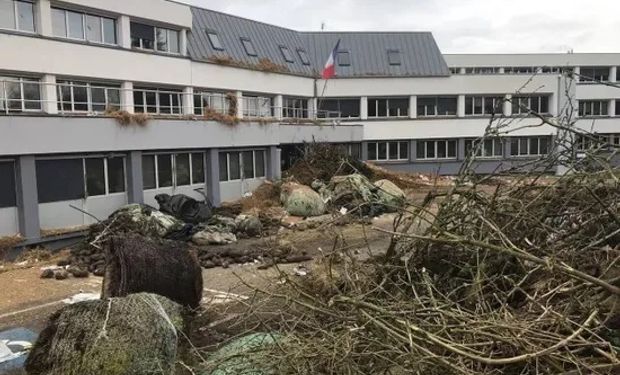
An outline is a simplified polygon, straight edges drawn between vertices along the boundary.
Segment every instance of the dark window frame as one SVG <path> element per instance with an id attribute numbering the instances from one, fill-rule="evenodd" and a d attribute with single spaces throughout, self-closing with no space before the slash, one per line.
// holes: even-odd
<path id="1" fill-rule="evenodd" d="M 295 61 L 293 56 L 290 50 L 287 46 L 283 45 L 279 45 L 279 48 L 282 55 L 284 59 L 287 63 L 294 63 Z"/>
<path id="2" fill-rule="evenodd" d="M 245 51 L 248 56 L 256 57 L 259 55 L 258 54 L 254 45 L 251 39 L 246 37 L 242 37 L 241 36 L 240 41 Z"/>
<path id="3" fill-rule="evenodd" d="M 398 49 L 389 49 L 387 50 L 388 64 L 391 66 L 401 66 L 402 64 L 402 55 L 400 50 Z"/>
<path id="4" fill-rule="evenodd" d="M 339 50 L 337 53 L 337 58 L 338 66 L 345 67 L 349 67 L 352 65 L 351 52 L 350 50 Z"/>
<path id="5" fill-rule="evenodd" d="M 297 48 L 296 51 L 299 57 L 302 64 L 307 66 L 311 65 L 311 62 L 308 55 L 306 50 L 302 48 Z"/>
<path id="6" fill-rule="evenodd" d="M 224 47 L 221 39 L 218 32 L 214 30 L 206 29 L 205 31 L 207 35 L 207 38 L 212 48 L 217 51 L 224 51 L 225 49 Z"/>

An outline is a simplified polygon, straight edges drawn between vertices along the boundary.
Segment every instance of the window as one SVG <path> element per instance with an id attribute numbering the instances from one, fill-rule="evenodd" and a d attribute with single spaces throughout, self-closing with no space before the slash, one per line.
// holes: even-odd
<path id="1" fill-rule="evenodd" d="M 52 8 L 52 30 L 54 35 L 58 37 L 84 40 L 95 43 L 116 44 L 116 21 L 110 18 L 55 8 Z"/>
<path id="2" fill-rule="evenodd" d="M 549 96 L 525 96 L 523 97 L 514 97 L 511 99 L 512 105 L 512 115 L 526 115 L 532 112 L 542 114 L 549 114 Z"/>
<path id="3" fill-rule="evenodd" d="M 34 3 L 26 1 L 1 0 L 0 3 L 0 29 L 9 29 L 30 32 L 35 32 L 34 19 Z"/>
<path id="4" fill-rule="evenodd" d="M 503 156 L 503 140 L 499 138 L 489 138 L 491 139 L 477 140 L 465 140 L 465 151 L 467 157 L 473 153 L 476 157 L 490 158 Z"/>
<path id="5" fill-rule="evenodd" d="M 46 203 L 81 199 L 85 197 L 84 170 L 83 159 L 60 159 L 56 160 L 36 160 L 36 167 L 37 184 L 39 203 Z"/>
<path id="6" fill-rule="evenodd" d="M 285 61 L 289 63 L 293 63 L 294 61 L 294 59 L 288 47 L 284 46 L 279 46 L 281 52 L 283 56 Z"/>
<path id="7" fill-rule="evenodd" d="M 220 152 L 219 156 L 220 176 L 220 181 L 231 181 L 243 179 L 251 179 L 264 177 L 266 168 L 265 163 L 265 150 L 248 150 L 244 151 Z"/>
<path id="8" fill-rule="evenodd" d="M 615 116 L 620 116 L 620 100 L 616 100 L 615 103 Z"/>
<path id="9" fill-rule="evenodd" d="M 2 176 L 0 179 L 0 208 L 13 207 L 17 205 L 16 198 L 16 186 L 15 163 L 12 161 L 0 161 L 0 176 Z"/>
<path id="10" fill-rule="evenodd" d="M 226 94 L 211 92 L 198 92 L 194 94 L 194 115 L 206 115 L 205 111 L 214 111 L 221 114 L 229 114 L 230 108 L 230 98 Z"/>
<path id="11" fill-rule="evenodd" d="M 191 169 L 190 154 L 186 153 L 182 154 L 176 154 L 174 157 L 175 162 L 175 166 L 176 186 L 186 186 L 191 185 Z"/>
<path id="12" fill-rule="evenodd" d="M 609 136 L 605 135 L 589 134 L 591 135 L 577 135 L 575 141 L 574 145 L 577 151 L 599 150 L 607 147 L 610 141 Z"/>
<path id="13" fill-rule="evenodd" d="M 61 113 L 68 112 L 104 112 L 108 110 L 116 110 L 120 109 L 120 87 L 116 86 L 99 85 L 95 83 L 91 83 L 67 81 L 58 81 L 58 109 Z"/>
<path id="14" fill-rule="evenodd" d="M 116 193 L 120 193 L 125 192 L 125 178 L 124 157 L 112 157 L 110 158 L 88 158 L 84 159 L 84 168 L 86 180 L 86 184 L 85 197 L 101 196 Z"/>
<path id="15" fill-rule="evenodd" d="M 224 48 L 221 42 L 218 34 L 214 31 L 207 30 L 206 32 L 208 38 L 211 45 L 214 50 L 222 51 L 225 49 Z"/>
<path id="16" fill-rule="evenodd" d="M 496 74 L 500 72 L 500 68 L 498 67 L 467 67 L 469 68 L 465 68 L 465 74 Z"/>
<path id="17" fill-rule="evenodd" d="M 503 109 L 504 97 L 500 96 L 466 96 L 465 103 L 465 115 L 479 115 L 481 116 L 486 115 L 503 115 Z"/>
<path id="18" fill-rule="evenodd" d="M 4 77 L 0 76 L 0 113 L 33 112 L 42 110 L 40 86 L 39 80 L 35 79 L 24 78 Z"/>
<path id="19" fill-rule="evenodd" d="M 100 196 L 106 194 L 105 179 L 105 173 L 104 158 L 88 158 L 90 159 L 85 159 L 84 163 L 86 180 L 86 197 L 93 196 Z"/>
<path id="20" fill-rule="evenodd" d="M 391 141 L 389 142 L 371 142 L 367 144 L 368 160 L 375 161 L 392 161 L 409 160 L 409 141 Z"/>
<path id="21" fill-rule="evenodd" d="M 416 148 L 416 155 L 417 159 L 427 160 L 432 159 L 455 159 L 457 156 L 457 140 L 429 140 L 427 141 L 417 141 Z"/>
<path id="22" fill-rule="evenodd" d="M 111 157 L 106 159 L 107 166 L 108 184 L 108 193 L 118 193 L 126 191 L 125 182 L 125 159 L 122 157 Z"/>
<path id="23" fill-rule="evenodd" d="M 360 99 L 324 99 L 319 101 L 319 113 L 317 114 L 319 118 L 360 118 Z"/>
<path id="24" fill-rule="evenodd" d="M 548 154 L 550 145 L 550 137 L 515 137 L 510 139 L 510 152 L 511 156 L 539 156 Z"/>
<path id="25" fill-rule="evenodd" d="M 308 99 L 304 98 L 297 98 L 285 97 L 283 103 L 283 118 L 293 119 L 302 118 L 308 118 Z"/>
<path id="26" fill-rule="evenodd" d="M 450 116 L 456 116 L 457 110 L 457 97 L 417 97 L 417 113 L 418 117 Z"/>
<path id="27" fill-rule="evenodd" d="M 157 178 L 158 188 L 169 187 L 173 187 L 173 172 L 172 155 L 166 154 L 161 155 L 157 155 L 156 159 L 157 163 Z"/>
<path id="28" fill-rule="evenodd" d="M 609 116 L 609 112 L 608 105 L 609 105 L 608 101 L 602 100 L 588 100 L 586 101 L 579 101 L 579 117 Z"/>
<path id="29" fill-rule="evenodd" d="M 537 73 L 538 69 L 534 67 L 506 67 L 505 69 L 505 73 L 508 74 L 532 74 Z"/>
<path id="30" fill-rule="evenodd" d="M 605 82 L 609 81 L 609 77 L 610 69 L 609 67 L 580 67 L 580 74 L 579 78 L 580 82 Z"/>
<path id="31" fill-rule="evenodd" d="M 151 155 L 144 155 L 142 160 L 143 186 L 145 190 L 177 187 L 204 184 L 206 180 L 205 177 L 205 154 L 201 152 L 195 152 L 193 153 L 163 154 Z"/>
<path id="32" fill-rule="evenodd" d="M 255 117 L 260 118 L 271 117 L 273 116 L 272 107 L 272 98 L 264 97 L 243 96 L 243 115 L 246 117 Z"/>
<path id="33" fill-rule="evenodd" d="M 306 50 L 302 49 L 297 49 L 297 53 L 303 65 L 309 65 L 311 64 L 307 53 Z"/>
<path id="34" fill-rule="evenodd" d="M 610 143 L 612 147 L 616 148 L 620 148 L 620 134 L 611 134 L 610 137 Z"/>
<path id="35" fill-rule="evenodd" d="M 167 29 L 133 22 L 131 24 L 131 33 L 132 47 L 147 50 L 154 50 L 159 52 L 180 54 L 179 31 Z"/>
<path id="36" fill-rule="evenodd" d="M 370 98 L 368 101 L 368 116 L 372 118 L 379 117 L 407 117 L 409 113 L 409 98 L 392 98 L 388 99 Z"/>
<path id="37" fill-rule="evenodd" d="M 247 38 L 241 38 L 241 42 L 245 50 L 247 55 L 252 56 L 257 56 L 257 53 L 251 40 Z"/>
<path id="38" fill-rule="evenodd" d="M 142 160 L 143 188 L 146 190 L 155 189 L 157 188 L 156 177 L 156 166 L 155 155 L 142 155 Z"/>
<path id="39" fill-rule="evenodd" d="M 160 115 L 165 114 L 180 115 L 182 112 L 182 102 L 181 97 L 182 93 L 178 90 L 172 90 L 166 91 L 162 89 L 155 89 L 139 88 L 134 91 L 134 109 L 136 113 L 147 113 Z"/>
<path id="40" fill-rule="evenodd" d="M 389 65 L 394 66 L 400 66 L 402 62 L 401 61 L 401 55 L 400 50 L 395 49 L 391 49 L 387 51 L 388 61 Z"/>
<path id="41" fill-rule="evenodd" d="M 191 166 L 192 180 L 192 184 L 202 184 L 206 182 L 205 175 L 205 153 L 191 153 Z"/>
<path id="42" fill-rule="evenodd" d="M 339 51 L 337 57 L 338 65 L 341 66 L 351 66 L 351 60 L 350 51 Z"/>

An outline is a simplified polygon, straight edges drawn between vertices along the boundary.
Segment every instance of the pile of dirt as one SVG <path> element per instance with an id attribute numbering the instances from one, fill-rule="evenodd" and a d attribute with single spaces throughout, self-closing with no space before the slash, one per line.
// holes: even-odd
<path id="1" fill-rule="evenodd" d="M 5 256 L 6 252 L 7 252 L 17 245 L 23 241 L 23 239 L 20 235 L 16 235 L 14 236 L 6 236 L 0 237 L 0 262 Z"/>

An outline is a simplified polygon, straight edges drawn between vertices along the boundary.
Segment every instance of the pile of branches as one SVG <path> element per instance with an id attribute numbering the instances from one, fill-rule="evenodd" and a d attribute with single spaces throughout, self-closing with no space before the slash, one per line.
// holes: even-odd
<path id="1" fill-rule="evenodd" d="M 404 374 L 614 374 L 620 372 L 620 187 L 617 170 L 610 167 L 599 171 L 570 173 L 563 177 L 551 177 L 543 173 L 550 168 L 529 163 L 528 172 L 493 187 L 467 178 L 466 172 L 447 193 L 430 193 L 420 205 L 412 206 L 394 222 L 394 230 L 386 231 L 393 236 L 386 253 L 364 261 L 355 256 L 344 243 L 337 245 L 305 279 L 288 278 L 279 290 L 258 290 L 266 296 L 265 302 L 252 304 L 244 319 L 251 317 L 284 337 L 283 344 L 264 348 L 271 370 L 282 373 Z"/>

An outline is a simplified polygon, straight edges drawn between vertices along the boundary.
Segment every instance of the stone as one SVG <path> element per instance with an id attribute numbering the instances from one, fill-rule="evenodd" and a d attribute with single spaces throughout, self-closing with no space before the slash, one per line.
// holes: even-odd
<path id="1" fill-rule="evenodd" d="M 257 236 L 261 235 L 263 229 L 262 224 L 259 218 L 255 216 L 251 215 L 247 215 L 241 214 L 235 220 L 237 228 L 237 232 L 243 233 L 248 236 Z"/>
<path id="2" fill-rule="evenodd" d="M 53 270 L 51 269 L 47 269 L 43 270 L 40 276 L 40 278 L 45 279 L 51 279 L 55 277 L 55 274 Z"/>
<path id="3" fill-rule="evenodd" d="M 69 278 L 69 274 L 67 271 L 63 270 L 59 271 L 56 271 L 54 274 L 54 278 L 57 280 L 65 280 Z"/>
<path id="4" fill-rule="evenodd" d="M 78 278 L 88 278 L 89 276 L 89 271 L 79 267 L 70 267 L 68 270 L 68 271 L 73 277 Z"/>
<path id="5" fill-rule="evenodd" d="M 325 203 L 319 194 L 307 186 L 289 182 L 283 185 L 280 199 L 287 212 L 291 215 L 305 217 L 310 217 L 322 215 L 326 211 Z"/>

